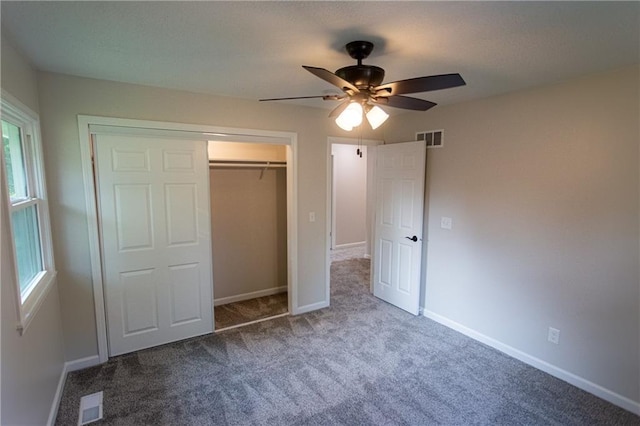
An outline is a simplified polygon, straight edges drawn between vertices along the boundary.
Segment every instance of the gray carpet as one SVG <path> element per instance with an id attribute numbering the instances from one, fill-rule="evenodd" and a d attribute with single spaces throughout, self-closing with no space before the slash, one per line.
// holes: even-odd
<path id="1" fill-rule="evenodd" d="M 332 262 L 340 261 L 357 258 L 365 258 L 366 250 L 365 245 L 360 246 L 343 248 L 338 248 L 330 250 L 330 257 Z"/>
<path id="2" fill-rule="evenodd" d="M 364 258 L 332 263 L 331 272 L 331 307 L 299 316 L 281 318 L 114 358 L 106 364 L 70 374 L 67 379 L 56 425 L 76 425 L 80 395 L 103 390 L 105 419 L 97 424 L 126 425 L 432 425 L 639 425 L 640 418 L 559 380 L 423 317 L 414 317 L 368 294 L 369 261 Z"/>
<path id="3" fill-rule="evenodd" d="M 214 307 L 214 314 L 215 330 L 218 330 L 229 327 L 247 323 L 253 321 L 267 318 L 288 312 L 288 292 L 256 298 L 248 300 L 221 305 Z"/>

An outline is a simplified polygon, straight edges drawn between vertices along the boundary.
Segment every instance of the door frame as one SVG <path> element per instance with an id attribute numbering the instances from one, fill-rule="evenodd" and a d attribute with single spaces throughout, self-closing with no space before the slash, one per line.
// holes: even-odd
<path id="1" fill-rule="evenodd" d="M 326 229 L 327 241 L 325 250 L 326 266 L 326 275 L 327 279 L 325 300 L 330 301 L 330 277 L 331 255 L 334 227 L 334 214 L 333 169 L 332 144 L 349 145 L 363 145 L 367 147 L 367 233 L 366 247 L 365 251 L 368 251 L 371 259 L 371 268 L 373 268 L 373 251 L 372 242 L 375 208 L 374 197 L 374 181 L 375 177 L 373 174 L 376 158 L 376 146 L 384 144 L 382 140 L 339 137 L 333 137 L 331 136 L 327 138 L 327 183 L 326 216 L 328 219 L 326 222 Z M 373 292 L 373 281 L 372 274 L 370 274 L 370 291 Z"/>
<path id="2" fill-rule="evenodd" d="M 96 186 L 93 165 L 92 141 L 91 134 L 97 131 L 91 127 L 106 126 L 120 128 L 124 132 L 147 131 L 151 133 L 165 131 L 181 132 L 185 135 L 198 136 L 203 139 L 208 139 L 277 144 L 288 146 L 287 153 L 287 249 L 289 305 L 289 312 L 294 315 L 300 313 L 297 300 L 298 285 L 297 206 L 297 133 L 289 132 L 234 128 L 209 125 L 198 125 L 170 122 L 115 118 L 111 117 L 78 115 L 78 126 L 89 238 L 89 249 L 91 268 L 99 363 L 108 361 L 108 348 L 107 325 L 104 298 L 103 275 Z"/>

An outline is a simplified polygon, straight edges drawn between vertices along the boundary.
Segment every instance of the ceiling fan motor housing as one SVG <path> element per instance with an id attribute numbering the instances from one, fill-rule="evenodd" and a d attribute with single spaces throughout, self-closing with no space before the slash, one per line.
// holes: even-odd
<path id="1" fill-rule="evenodd" d="M 385 73 L 383 69 L 379 67 L 370 65 L 354 65 L 341 68 L 334 73 L 341 78 L 351 83 L 359 89 L 362 90 L 367 90 L 381 84 L 384 78 Z"/>

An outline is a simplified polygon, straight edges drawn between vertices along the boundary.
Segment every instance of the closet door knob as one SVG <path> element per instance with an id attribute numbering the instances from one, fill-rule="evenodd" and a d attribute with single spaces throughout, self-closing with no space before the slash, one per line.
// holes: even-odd
<path id="1" fill-rule="evenodd" d="M 413 235 L 415 236 L 411 237 L 406 236 L 405 238 L 410 240 L 414 242 L 417 242 L 418 240 L 417 236 Z"/>

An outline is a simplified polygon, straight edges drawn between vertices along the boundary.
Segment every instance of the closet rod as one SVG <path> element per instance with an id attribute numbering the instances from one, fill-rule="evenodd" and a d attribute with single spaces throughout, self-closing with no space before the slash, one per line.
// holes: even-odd
<path id="1" fill-rule="evenodd" d="M 209 167 L 244 167 L 242 168 L 250 167 L 263 168 L 274 167 L 278 168 L 287 166 L 286 162 L 277 161 L 273 162 L 267 161 L 262 162 L 258 161 L 254 162 L 250 161 L 217 161 L 209 161 Z"/>

